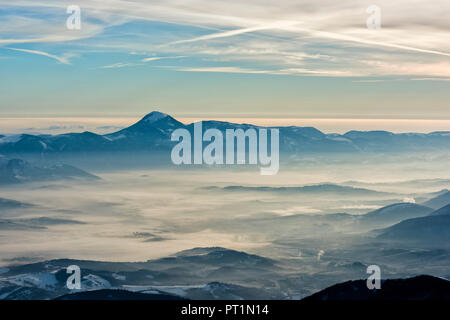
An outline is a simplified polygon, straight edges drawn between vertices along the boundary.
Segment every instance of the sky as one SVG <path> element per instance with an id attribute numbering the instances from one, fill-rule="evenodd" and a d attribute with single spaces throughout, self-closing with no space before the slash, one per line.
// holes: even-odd
<path id="1" fill-rule="evenodd" d="M 450 117 L 450 4 L 448 0 L 348 1 L 344 3 L 328 0 L 267 0 L 229 1 L 205 0 L 91 1 L 87 0 L 55 1 L 0 0 L 0 118 L 61 117 L 107 117 L 128 118 L 139 117 L 156 109 L 180 118 L 286 119 L 285 123 L 298 119 L 384 119 L 440 120 L 439 129 L 446 126 Z M 69 30 L 66 23 L 71 14 L 66 11 L 69 5 L 79 5 L 81 12 L 81 29 Z M 379 8 L 380 24 L 373 28 L 372 11 L 367 11 L 373 4 Z"/>

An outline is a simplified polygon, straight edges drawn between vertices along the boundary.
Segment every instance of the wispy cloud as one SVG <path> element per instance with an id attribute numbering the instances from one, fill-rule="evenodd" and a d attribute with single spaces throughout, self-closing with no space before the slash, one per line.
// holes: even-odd
<path id="1" fill-rule="evenodd" d="M 348 77 L 365 76 L 367 75 L 355 73 L 350 71 L 334 70 L 312 70 L 301 68 L 280 69 L 274 70 L 263 70 L 253 69 L 238 67 L 192 67 L 190 68 L 174 68 L 178 71 L 189 72 L 200 72 L 223 73 L 231 73 L 254 74 L 261 74 L 284 75 L 294 75 L 315 76 L 344 77 Z"/>
<path id="2" fill-rule="evenodd" d="M 153 61 L 169 59 L 178 59 L 186 57 L 184 56 L 175 56 L 173 57 L 150 57 L 142 59 L 141 62 L 145 62 L 144 63 Z"/>
<path id="3" fill-rule="evenodd" d="M 450 78 L 411 78 L 413 79 L 409 79 L 412 81 L 450 81 Z"/>
<path id="4" fill-rule="evenodd" d="M 238 35 L 260 31 L 275 29 L 283 29 L 297 24 L 300 22 L 292 21 L 278 21 L 270 24 L 252 27 L 222 32 L 216 33 L 211 34 L 195 38 L 183 40 L 176 41 L 169 44 L 177 44 L 193 42 L 201 41 L 210 40 L 221 38 L 232 37 Z"/>
<path id="5" fill-rule="evenodd" d="M 86 39 L 84 46 L 99 47 L 103 50 L 153 52 L 156 56 L 141 59 L 141 63 L 173 58 L 182 55 L 204 60 L 211 59 L 224 62 L 241 62 L 242 70 L 250 72 L 254 69 L 261 69 L 274 74 L 276 68 L 287 74 L 337 76 L 350 73 L 356 75 L 382 76 L 391 74 L 391 69 L 361 62 L 372 60 L 371 54 L 385 53 L 378 58 L 381 64 L 396 66 L 394 74 L 419 75 L 425 77 L 439 76 L 450 77 L 448 70 L 434 72 L 432 66 L 447 61 L 450 54 L 450 20 L 442 13 L 450 10 L 450 3 L 446 0 L 427 1 L 419 0 L 412 7 L 409 0 L 378 0 L 377 4 L 382 10 L 382 29 L 369 31 L 366 26 L 366 3 L 356 0 L 350 0 L 340 4 L 330 0 L 286 0 L 281 2 L 275 0 L 242 2 L 238 0 L 228 0 L 225 8 L 221 0 L 191 0 L 188 5 L 180 5 L 179 0 L 130 1 L 118 0 L 107 1 L 79 0 L 77 4 L 82 8 L 83 24 L 82 30 L 75 32 L 66 31 L 60 15 L 67 3 L 55 0 L 39 1 L 22 0 L 13 2 L 0 0 L 1 5 L 13 10 L 15 18 L 1 17 L 5 24 L 0 23 L 0 45 L 20 43 L 50 43 L 63 44 L 68 41 Z M 104 35 L 111 26 L 128 26 L 134 22 L 139 22 L 140 28 L 148 22 L 146 33 L 131 32 L 129 37 L 116 38 Z M 22 7 L 33 14 L 19 18 Z M 226 72 L 234 66 L 220 66 Z M 430 69 L 423 67 L 418 61 L 430 65 Z M 159 23 L 157 29 L 152 30 L 155 21 Z M 114 66 L 120 68 L 128 64 L 124 63 Z M 35 18 L 41 15 L 47 19 Z M 8 27 L 15 20 L 16 25 Z"/>
<path id="6" fill-rule="evenodd" d="M 25 49 L 15 48 L 8 47 L 7 49 L 16 51 L 45 56 L 56 60 L 60 63 L 70 65 L 70 61 L 69 61 L 68 57 L 61 57 L 45 52 L 42 51 Z"/>
<path id="7" fill-rule="evenodd" d="M 377 46 L 410 51 L 446 56 L 450 56 L 450 52 L 444 52 L 436 50 L 432 50 L 409 46 L 393 43 L 360 38 L 352 36 L 330 32 L 319 31 L 301 27 L 295 27 L 299 22 L 283 21 L 256 27 L 239 29 L 230 31 L 216 33 L 195 38 L 176 41 L 169 44 L 177 44 L 201 41 L 230 37 L 243 34 L 266 30 L 280 29 L 292 32 L 305 33 L 318 37 L 323 38 L 348 42 L 354 42 L 362 45 Z"/>
<path id="8" fill-rule="evenodd" d="M 235 67 L 195 67 L 191 68 L 176 68 L 177 71 L 190 72 L 199 72 L 220 73 L 233 73 L 254 74 L 281 74 L 281 73 L 275 70 L 276 71 L 264 70 L 257 70 L 245 68 Z"/>
<path id="9" fill-rule="evenodd" d="M 143 64 L 135 63 L 127 63 L 119 62 L 114 64 L 108 65 L 107 65 L 99 67 L 99 68 L 104 69 L 112 69 L 128 67 L 139 66 Z"/>
<path id="10" fill-rule="evenodd" d="M 183 56 L 174 56 L 172 57 L 150 57 L 144 58 L 140 60 L 140 63 L 134 62 L 120 62 L 112 64 L 99 67 L 101 69 L 113 69 L 129 67 L 141 66 L 146 65 L 144 64 L 148 62 L 155 61 L 169 59 L 177 59 L 185 57 Z"/>
<path id="11" fill-rule="evenodd" d="M 314 69 L 316 70 L 301 68 L 288 68 L 290 69 L 285 69 L 279 70 L 282 72 L 286 74 L 310 75 L 319 76 L 344 77 L 366 76 L 368 75 L 348 70 L 334 70 Z"/>

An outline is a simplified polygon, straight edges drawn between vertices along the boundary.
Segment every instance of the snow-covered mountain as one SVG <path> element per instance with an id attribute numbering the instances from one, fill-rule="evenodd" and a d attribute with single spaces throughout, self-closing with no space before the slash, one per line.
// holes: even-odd
<path id="1" fill-rule="evenodd" d="M 66 259 L 49 260 L 41 262 L 7 266 L 0 268 L 0 299 L 54 299 L 60 297 L 65 300 L 78 299 L 125 299 L 133 297 L 137 299 L 157 299 L 170 295 L 169 299 L 177 298 L 194 299 L 301 299 L 330 286 L 351 279 L 362 279 L 367 276 L 366 271 L 369 261 L 380 261 L 383 271 L 384 278 L 398 278 L 410 277 L 417 274 L 414 269 L 408 270 L 402 268 L 400 273 L 384 265 L 381 259 L 385 258 L 409 265 L 415 265 L 425 260 L 440 259 L 440 265 L 445 266 L 449 257 L 443 252 L 427 252 L 405 251 L 402 258 L 395 249 L 396 255 L 385 257 L 389 250 L 380 247 L 378 242 L 369 251 L 364 245 L 364 253 L 377 254 L 378 259 L 373 256 L 362 258 L 368 261 L 360 261 L 337 255 L 324 256 L 323 260 L 317 261 L 317 251 L 304 250 L 301 258 L 290 259 L 280 258 L 272 259 L 249 253 L 219 247 L 197 248 L 183 251 L 167 257 L 141 262 L 112 262 Z M 65 269 L 71 265 L 78 265 L 81 270 L 81 290 L 70 290 L 65 286 L 69 276 Z M 436 263 L 429 271 L 439 273 Z M 142 294 L 161 295 L 150 297 Z"/>
<path id="2" fill-rule="evenodd" d="M 77 291 L 67 289 L 66 282 L 69 276 L 65 269 L 70 265 L 78 265 L 81 269 L 81 291 L 85 292 L 118 289 L 134 292 L 170 295 L 186 298 L 211 299 L 240 299 L 282 298 L 281 292 L 275 288 L 264 290 L 254 284 L 270 275 L 275 276 L 279 268 L 274 260 L 238 251 L 217 247 L 211 248 L 200 248 L 183 251 L 169 257 L 145 262 L 121 263 L 64 259 L 53 260 L 30 264 L 11 266 L 0 269 L 0 299 L 51 299 L 66 295 Z M 229 279 L 234 279 L 233 284 L 226 283 Z"/>
<path id="3" fill-rule="evenodd" d="M 62 153 L 113 152 L 123 151 L 144 152 L 166 151 L 175 144 L 170 141 L 171 133 L 178 128 L 185 128 L 193 132 L 193 124 L 186 125 L 178 121 L 169 115 L 157 111 L 153 111 L 131 126 L 113 133 L 101 135 L 90 132 L 55 135 L 33 135 L 25 134 L 0 137 L 0 154 L 13 154 L 18 155 L 28 153 L 53 154 Z M 403 134 L 398 134 L 382 131 L 351 131 L 345 134 L 326 134 L 312 127 L 302 127 L 291 126 L 287 127 L 280 127 L 280 151 L 289 153 L 308 152 L 318 153 L 341 152 L 350 152 L 413 151 L 442 150 L 450 148 L 450 132 L 436 132 L 428 134 L 413 133 Z M 246 129 L 259 127 L 249 124 L 239 124 L 212 120 L 203 122 L 204 129 L 215 128 L 220 130 L 241 128 Z"/>

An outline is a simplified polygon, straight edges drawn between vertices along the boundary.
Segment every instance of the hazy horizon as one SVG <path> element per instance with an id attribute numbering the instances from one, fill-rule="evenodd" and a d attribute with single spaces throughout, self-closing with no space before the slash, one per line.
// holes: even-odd
<path id="1" fill-rule="evenodd" d="M 363 131 L 374 131 L 379 130 L 388 131 L 396 133 L 407 133 L 411 132 L 420 133 L 429 133 L 439 131 L 450 131 L 450 119 L 396 119 L 356 118 L 352 119 L 344 118 L 285 118 L 235 117 L 217 116 L 177 117 L 176 114 L 170 114 L 176 119 L 181 122 L 187 124 L 199 121 L 215 120 L 236 123 L 245 123 L 264 126 L 288 126 L 313 127 L 325 133 L 337 133 L 342 134 L 352 130 Z M 9 117 L 0 118 L 0 126 L 1 130 L 0 134 L 17 134 L 21 133 L 38 134 L 55 134 L 90 131 L 101 134 L 113 132 L 129 126 L 137 122 L 144 115 L 136 115 L 136 117 L 105 117 L 100 115 L 96 117 Z"/>

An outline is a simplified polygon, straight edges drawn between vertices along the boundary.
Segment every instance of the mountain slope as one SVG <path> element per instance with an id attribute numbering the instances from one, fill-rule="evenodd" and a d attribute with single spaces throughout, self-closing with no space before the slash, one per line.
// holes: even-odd
<path id="1" fill-rule="evenodd" d="M 450 215 L 448 213 L 450 206 L 448 206 L 433 212 L 428 216 L 405 220 L 388 228 L 384 229 L 378 237 L 379 239 L 388 240 L 394 240 L 411 241 L 420 244 L 435 245 L 433 244 L 448 245 L 450 242 Z"/>
<path id="2" fill-rule="evenodd" d="M 361 217 L 361 221 L 364 223 L 377 224 L 382 224 L 395 223 L 407 219 L 425 216 L 433 212 L 433 209 L 428 207 L 412 203 L 397 203 L 395 204 L 389 205 L 376 210 L 370 212 L 366 214 Z"/>
<path id="3" fill-rule="evenodd" d="M 438 209 L 443 207 L 450 203 L 450 191 L 447 191 L 429 200 L 424 202 L 423 205 L 430 207 L 434 209 Z"/>
<path id="4" fill-rule="evenodd" d="M 171 133 L 178 128 L 184 128 L 185 125 L 166 114 L 157 111 L 153 111 L 131 126 L 114 133 L 103 136 L 111 142 L 112 146 L 115 150 L 136 150 L 139 148 L 144 148 L 144 150 L 151 150 L 151 148 L 166 149 L 173 145 L 171 141 Z"/>
<path id="5" fill-rule="evenodd" d="M 304 302 L 329 300 L 327 301 L 340 300 L 361 300 L 390 301 L 413 300 L 450 300 L 450 281 L 444 279 L 426 275 L 423 275 L 406 279 L 395 279 L 382 281 L 381 289 L 377 290 L 368 290 L 366 280 L 362 280 L 350 281 L 338 284 L 323 290 L 308 297 L 303 299 Z"/>
<path id="6" fill-rule="evenodd" d="M 431 213 L 431 215 L 435 216 L 442 215 L 450 215 L 450 204 L 447 205 Z"/>

